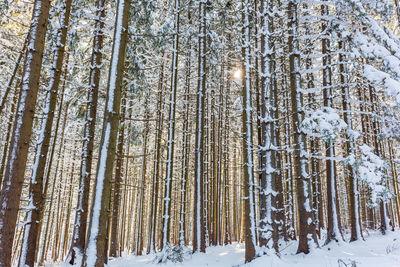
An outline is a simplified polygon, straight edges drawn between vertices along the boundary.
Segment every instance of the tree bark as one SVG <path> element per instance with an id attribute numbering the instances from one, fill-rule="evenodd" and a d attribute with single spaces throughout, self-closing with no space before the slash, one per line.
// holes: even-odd
<path id="1" fill-rule="evenodd" d="M 202 189 L 204 181 L 204 175 L 203 171 L 204 167 L 204 146 L 203 142 L 204 138 L 204 98 L 206 91 L 206 37 L 207 39 L 206 30 L 207 23 L 206 12 L 206 8 L 207 0 L 200 0 L 199 2 L 200 22 L 199 33 L 198 74 L 197 96 L 196 133 L 196 154 L 195 159 L 194 204 L 193 229 L 193 252 L 205 252 L 205 239 L 204 228 L 203 205 L 203 191 Z"/>
<path id="2" fill-rule="evenodd" d="M 58 93 L 64 58 L 68 27 L 71 8 L 71 0 L 65 0 L 63 3 L 63 9 L 61 17 L 60 27 L 57 32 L 56 39 L 56 46 L 54 50 L 54 55 L 47 95 L 45 110 L 45 116 L 43 120 L 37 144 L 37 151 L 35 157 L 29 191 L 29 202 L 28 206 L 30 207 L 27 213 L 27 221 L 25 222 L 24 235 L 19 262 L 19 266 L 23 267 L 28 266 L 33 267 L 36 259 L 36 252 L 40 230 L 41 222 L 43 218 L 45 196 L 44 179 L 46 164 L 48 161 L 48 154 L 51 136 Z M 67 57 L 64 77 L 67 77 L 68 63 L 68 57 Z"/>
<path id="3" fill-rule="evenodd" d="M 10 145 L 10 150 L 7 162 L 2 189 L 0 193 L 0 202 L 2 205 L 0 212 L 0 225 L 2 225 L 2 233 L 0 236 L 0 266 L 7 267 L 11 265 L 12 248 L 19 206 L 22 190 L 30 140 L 32 132 L 32 128 L 38 92 L 43 53 L 50 5 L 50 1 L 46 0 L 36 0 L 34 4 L 32 19 L 28 41 L 27 51 L 24 64 L 24 68 L 21 87 Z"/>
<path id="4" fill-rule="evenodd" d="M 250 6 L 248 0 L 242 0 L 242 23 L 243 27 L 242 32 L 242 80 L 242 95 L 243 99 L 242 116 L 242 126 L 243 138 L 242 140 L 244 164 L 243 180 L 245 188 L 244 193 L 244 203 L 245 237 L 245 263 L 252 261 L 255 257 L 256 235 L 254 196 L 254 176 L 253 172 L 252 125 L 252 109 L 251 98 L 250 57 L 250 25 L 249 10 Z"/>
<path id="5" fill-rule="evenodd" d="M 169 108 L 168 133 L 168 142 L 166 168 L 166 172 L 164 196 L 164 202 L 163 200 L 164 208 L 163 224 L 162 235 L 162 245 L 161 249 L 165 251 L 169 247 L 167 247 L 170 242 L 170 238 L 171 210 L 172 185 L 173 171 L 174 150 L 175 136 L 175 128 L 176 100 L 178 76 L 178 51 L 179 47 L 180 5 L 180 0 L 175 0 L 174 3 L 175 23 L 174 27 L 175 35 L 174 33 L 173 50 L 171 72 L 172 72 L 171 81 L 171 88 Z"/>
<path id="6" fill-rule="evenodd" d="M 305 134 L 302 131 L 300 126 L 304 116 L 303 105 L 303 97 L 301 91 L 300 76 L 300 56 L 298 36 L 297 0 L 290 0 L 288 6 L 288 18 L 289 36 L 288 40 L 289 50 L 290 77 L 291 103 L 293 111 L 292 124 L 295 142 L 294 147 L 294 163 L 296 187 L 296 192 L 299 220 L 299 243 L 297 253 L 303 253 L 308 254 L 310 251 L 310 237 L 317 243 L 315 228 L 312 211 L 312 201 L 310 179 L 308 172 L 308 160 L 306 156 L 307 147 Z"/>
<path id="7" fill-rule="evenodd" d="M 120 230 L 120 225 L 119 223 L 120 219 L 121 193 L 121 189 L 123 182 L 123 171 L 122 167 L 123 163 L 123 154 L 125 127 L 124 121 L 126 109 L 126 97 L 123 96 L 122 100 L 120 120 L 120 124 L 118 136 L 116 159 L 115 175 L 113 195 L 112 216 L 110 242 L 110 257 L 119 257 L 121 252 L 119 249 L 120 247 L 120 242 L 118 234 Z"/>
<path id="8" fill-rule="evenodd" d="M 95 130 L 97 113 L 97 109 L 98 95 L 102 62 L 103 34 L 105 11 L 105 0 L 97 0 L 96 5 L 96 16 L 95 29 L 92 49 L 91 62 L 91 66 L 89 76 L 89 88 L 87 100 L 87 106 L 86 119 L 84 129 L 84 139 L 82 151 L 82 161 L 80 169 L 79 191 L 75 218 L 74 229 L 71 245 L 71 248 L 67 260 L 70 264 L 81 263 L 86 243 L 87 229 L 89 210 L 89 204 L 90 182 L 92 170 L 92 165 Z"/>
<path id="9" fill-rule="evenodd" d="M 339 213 L 339 209 L 337 205 L 336 180 L 336 170 L 335 153 L 334 140 L 328 139 L 325 146 L 326 150 L 326 166 L 327 210 L 328 220 L 327 237 L 325 244 L 329 244 L 331 240 L 335 240 L 337 242 L 343 239 L 339 224 L 340 220 Z M 324 36 L 322 40 L 322 55 L 323 67 L 322 71 L 323 81 L 323 92 L 324 106 L 331 109 L 333 105 L 332 86 L 332 75 L 330 49 L 330 41 L 327 36 Z M 328 20 L 329 12 L 328 3 L 323 3 L 321 6 L 322 25 L 321 30 L 323 34 L 328 35 L 327 28 L 329 22 L 324 20 Z"/>
<path id="10" fill-rule="evenodd" d="M 149 214 L 150 218 L 150 226 L 149 230 L 150 234 L 147 243 L 147 254 L 155 251 L 156 238 L 157 218 L 158 211 L 157 209 L 158 205 L 159 179 L 161 159 L 161 143 L 163 123 L 163 114 L 162 109 L 164 81 L 164 62 L 161 67 L 158 84 L 158 95 L 157 106 L 156 125 L 156 129 L 154 145 L 154 156 L 152 190 L 152 198 L 150 210 Z"/>
<path id="11" fill-rule="evenodd" d="M 122 82 L 124 71 L 126 46 L 128 39 L 128 26 L 130 6 L 130 0 L 119 0 L 117 3 L 117 10 L 111 63 L 108 82 L 106 103 L 102 137 L 97 172 L 89 232 L 89 239 L 84 258 L 84 266 L 90 267 L 95 266 L 103 266 L 107 261 L 107 242 L 108 234 L 107 230 L 110 205 L 111 190 L 114 159 L 116 150 L 116 142 L 118 131 L 120 112 L 121 92 Z"/>

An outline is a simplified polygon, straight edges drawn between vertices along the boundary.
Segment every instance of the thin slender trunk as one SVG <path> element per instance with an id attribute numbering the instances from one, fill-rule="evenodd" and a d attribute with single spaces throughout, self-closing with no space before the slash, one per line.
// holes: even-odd
<path id="1" fill-rule="evenodd" d="M 340 51 L 339 58 L 339 62 L 340 78 L 342 93 L 343 100 L 342 101 L 344 113 L 343 115 L 344 121 L 347 125 L 346 134 L 346 138 L 347 140 L 345 145 L 347 154 L 347 157 L 354 157 L 356 153 L 355 148 L 355 141 L 353 136 L 351 133 L 353 127 L 351 111 L 351 102 L 349 89 L 348 84 L 348 75 L 346 63 L 347 60 L 344 54 L 345 50 L 345 45 L 343 41 L 339 41 L 339 46 Z M 349 180 L 349 184 L 350 198 L 349 197 L 351 233 L 350 242 L 355 241 L 361 238 L 361 226 L 359 216 L 359 209 L 358 196 L 359 198 L 358 186 L 356 176 L 355 178 L 356 173 L 352 164 L 349 161 L 347 164 L 347 176 Z"/>
<path id="2" fill-rule="evenodd" d="M 197 96 L 196 133 L 195 169 L 194 194 L 194 205 L 193 228 L 193 252 L 205 252 L 204 218 L 203 215 L 203 191 L 204 175 L 203 171 L 204 167 L 204 105 L 205 105 L 204 101 L 206 90 L 206 26 L 207 22 L 206 13 L 207 0 L 200 0 L 199 4 L 200 22 L 199 33 L 198 76 Z"/>
<path id="3" fill-rule="evenodd" d="M 275 197 L 278 192 L 276 190 L 277 181 L 276 158 L 276 138 L 275 117 L 276 113 L 272 110 L 275 108 L 273 76 L 274 68 L 272 54 L 272 48 L 271 32 L 273 31 L 272 24 L 272 1 L 261 1 L 261 21 L 262 25 L 261 30 L 261 86 L 262 90 L 261 107 L 262 111 L 261 115 L 262 141 L 260 149 L 262 157 L 260 169 L 261 173 L 260 190 L 260 228 L 261 232 L 260 239 L 260 246 L 264 246 L 268 249 L 274 248 L 275 252 L 279 252 L 278 242 L 279 234 L 276 201 Z M 273 240 L 271 248 L 270 240 Z"/>
<path id="4" fill-rule="evenodd" d="M 1 99 L 0 106 L 0 115 L 2 114 L 3 110 L 6 105 L 8 95 L 10 92 L 14 81 L 17 75 L 18 69 L 19 71 L 20 64 L 24 54 L 25 54 L 28 40 L 29 40 L 29 33 L 28 33 L 24 41 L 22 50 L 20 52 L 17 58 L 10 78 L 9 79 L 5 88 L 5 91 Z M 19 85 L 17 81 L 16 86 L 17 88 Z M 0 184 L 1 186 L 1 182 L 0 180 Z"/>
<path id="5" fill-rule="evenodd" d="M 92 165 L 95 129 L 96 122 L 98 94 L 102 61 L 103 33 L 105 13 L 105 4 L 106 0 L 97 0 L 96 5 L 96 19 L 91 60 L 91 66 L 89 76 L 89 88 L 87 102 L 86 122 L 84 128 L 84 139 L 82 151 L 82 161 L 80 169 L 79 191 L 75 218 L 74 229 L 70 251 L 66 261 L 72 264 L 81 264 L 84 250 L 86 244 L 87 228 L 89 212 L 89 204 L 90 182 L 92 170 Z"/>
<path id="6" fill-rule="evenodd" d="M 157 113 L 156 126 L 154 154 L 153 175 L 152 198 L 150 210 L 149 215 L 151 216 L 150 219 L 149 238 L 147 242 L 147 254 L 155 251 L 156 237 L 157 219 L 158 209 L 157 211 L 158 204 L 159 180 L 161 157 L 161 143 L 163 123 L 162 103 L 163 99 L 164 77 L 164 62 L 161 67 L 159 78 L 158 87 Z"/>
<path id="7" fill-rule="evenodd" d="M 121 193 L 121 189 L 123 181 L 123 171 L 122 167 L 123 161 L 123 154 L 125 127 L 124 120 L 125 122 L 126 104 L 126 97 L 123 96 L 122 101 L 121 107 L 120 124 L 118 138 L 116 160 L 115 174 L 113 195 L 112 216 L 110 242 L 110 257 L 119 257 L 121 252 L 119 249 L 120 247 L 120 241 L 118 237 L 118 234 L 120 230 L 120 225 L 119 223 L 120 219 Z"/>
<path id="8" fill-rule="evenodd" d="M 62 128 L 61 140 L 59 149 L 58 156 L 60 156 L 63 147 L 66 123 L 68 112 L 68 102 L 66 106 L 64 113 L 62 112 L 63 108 L 64 101 L 65 83 L 65 78 L 64 80 L 60 100 L 59 99 L 58 112 L 56 126 L 50 155 L 49 160 L 48 168 L 46 174 L 46 183 L 45 188 L 46 186 L 45 195 L 47 199 L 48 193 L 48 187 L 51 173 L 51 169 L 57 142 L 58 132 L 59 131 L 61 118 L 64 117 Z M 55 169 L 55 179 L 53 182 L 50 198 L 49 215 L 46 224 L 46 231 L 45 233 L 41 256 L 39 260 L 39 265 L 42 266 L 45 259 L 45 254 L 47 253 L 48 243 L 48 237 L 51 229 L 50 224 L 50 220 L 52 220 L 51 215 L 53 211 L 53 206 L 54 202 L 53 199 L 58 175 L 57 174 L 60 160 L 58 160 Z"/>
<path id="9" fill-rule="evenodd" d="M 2 155 L 2 157 L 0 169 L 0 188 L 1 188 L 4 175 L 4 171 L 6 163 L 8 153 L 9 143 L 11 135 L 14 120 L 15 114 L 15 110 L 17 103 L 18 98 L 18 94 L 19 82 L 17 82 L 15 88 L 15 90 L 10 110 L 11 114 L 8 120 L 7 135 L 6 133 L 5 142 L 6 142 L 3 148 Z"/>
<path id="10" fill-rule="evenodd" d="M 242 0 L 242 6 L 243 10 L 242 17 L 243 30 L 242 31 L 242 56 L 243 60 L 242 65 L 243 72 L 242 73 L 242 94 L 243 98 L 242 117 L 242 126 L 243 138 L 242 143 L 244 155 L 244 165 L 243 180 L 245 189 L 244 192 L 244 203 L 245 237 L 245 262 L 251 262 L 255 257 L 256 235 L 254 196 L 253 158 L 252 139 L 252 114 L 251 116 L 252 109 L 251 98 L 250 63 L 250 26 L 249 9 L 250 5 L 248 0 Z"/>
<path id="11" fill-rule="evenodd" d="M 326 143 L 326 176 L 327 186 L 326 184 L 327 192 L 327 212 L 328 218 L 327 237 L 325 244 L 329 244 L 332 239 L 338 242 L 343 239 L 340 229 L 339 222 L 340 222 L 339 211 L 337 204 L 336 181 L 336 170 L 335 153 L 334 140 L 329 139 Z M 322 71 L 323 81 L 323 90 L 324 106 L 331 109 L 333 104 L 332 87 L 332 75 L 330 49 L 330 43 L 329 36 L 324 36 L 322 40 L 322 55 L 323 67 Z M 329 35 L 326 32 L 329 22 L 327 17 L 329 16 L 329 9 L 327 3 L 323 3 L 321 6 L 321 15 L 323 19 L 321 30 L 324 35 Z"/>
<path id="12" fill-rule="evenodd" d="M 190 144 L 189 123 L 190 97 L 189 99 L 190 91 L 191 55 L 191 38 L 189 37 L 187 41 L 187 46 L 188 51 L 186 56 L 185 69 L 186 70 L 185 77 L 184 107 L 184 111 L 183 118 L 184 116 L 183 127 L 182 153 L 183 155 L 182 161 L 181 184 L 181 197 L 180 210 L 179 233 L 179 244 L 181 247 L 186 246 L 185 230 L 186 230 L 185 218 L 186 210 L 186 200 L 187 194 L 186 190 L 188 177 L 189 173 L 189 163 L 190 161 L 189 156 Z M 192 23 L 190 10 L 188 14 L 189 23 Z"/>
<path id="13" fill-rule="evenodd" d="M 168 135 L 168 146 L 167 155 L 166 176 L 165 180 L 164 203 L 164 210 L 162 236 L 162 245 L 161 249 L 165 250 L 170 242 L 170 238 L 171 210 L 172 185 L 173 171 L 173 166 L 175 135 L 175 128 L 176 98 L 177 91 L 178 73 L 178 60 L 179 38 L 180 3 L 180 0 L 175 0 L 174 2 L 175 24 L 174 28 L 175 32 L 173 46 L 172 64 L 171 69 L 172 73 L 171 80 L 171 90 L 169 108 Z"/>

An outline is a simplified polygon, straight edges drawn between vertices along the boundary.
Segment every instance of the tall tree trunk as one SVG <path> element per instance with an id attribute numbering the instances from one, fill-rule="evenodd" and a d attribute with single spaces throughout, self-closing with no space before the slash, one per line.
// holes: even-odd
<path id="1" fill-rule="evenodd" d="M 58 107 L 58 111 L 56 125 L 51 151 L 49 159 L 49 162 L 46 174 L 46 183 L 45 187 L 46 187 L 45 193 L 46 199 L 49 194 L 48 189 L 51 173 L 51 169 L 57 142 L 58 132 L 59 131 L 61 118 L 64 116 L 63 124 L 62 125 L 62 129 L 61 140 L 58 152 L 58 157 L 60 156 L 63 147 L 65 131 L 66 122 L 68 113 L 68 104 L 66 105 L 64 113 L 63 110 L 64 99 L 65 85 L 65 78 L 63 84 Z M 53 211 L 53 206 L 54 202 L 53 199 L 55 191 L 55 187 L 57 182 L 57 173 L 60 159 L 58 159 L 55 169 L 55 178 L 53 182 L 51 191 L 50 196 L 49 212 L 46 224 L 46 231 L 44 237 L 44 241 L 42 247 L 42 251 L 41 256 L 39 260 L 39 265 L 42 266 L 45 259 L 47 253 L 48 243 L 48 237 L 51 230 L 50 223 L 52 219 L 51 215 Z"/>
<path id="2" fill-rule="evenodd" d="M 207 24 L 206 11 L 207 0 L 200 0 L 199 4 L 200 22 L 199 33 L 198 74 L 197 97 L 196 129 L 195 174 L 194 188 L 195 186 L 194 195 L 194 205 L 193 228 L 193 252 L 205 252 L 204 218 L 203 215 L 203 191 L 204 175 L 203 170 L 204 166 L 204 143 L 203 145 L 204 137 L 204 101 L 206 90 L 206 28 Z"/>
<path id="3" fill-rule="evenodd" d="M 308 160 L 306 156 L 307 147 L 306 138 L 300 127 L 304 117 L 303 102 L 303 97 L 301 92 L 300 59 L 300 54 L 298 36 L 298 25 L 297 0 L 290 0 L 288 4 L 288 18 L 289 36 L 288 40 L 289 50 L 290 76 L 291 102 L 293 113 L 293 128 L 295 144 L 294 145 L 294 163 L 296 187 L 296 193 L 299 218 L 299 244 L 297 253 L 303 253 L 308 254 L 310 251 L 310 237 L 317 243 L 314 220 L 313 222 L 312 204 L 311 185 L 308 170 Z"/>
<path id="4" fill-rule="evenodd" d="M 154 150 L 155 151 L 154 156 L 152 190 L 152 198 L 149 215 L 151 216 L 150 219 L 149 237 L 147 243 L 147 254 L 155 251 L 156 238 L 157 218 L 158 211 L 157 209 L 158 205 L 159 179 L 160 174 L 161 152 L 161 143 L 163 123 L 163 114 L 162 109 L 164 81 L 164 63 L 162 63 L 159 77 L 158 86 L 157 114 L 156 119 L 156 130 L 154 144 L 155 145 Z"/>
<path id="5" fill-rule="evenodd" d="M 189 172 L 189 166 L 190 158 L 189 160 L 190 141 L 189 126 L 190 94 L 191 60 L 191 37 L 189 36 L 187 43 L 187 52 L 185 64 L 185 81 L 184 104 L 184 113 L 182 144 L 182 160 L 181 183 L 181 198 L 180 209 L 179 232 L 179 245 L 182 247 L 186 246 L 186 240 L 185 233 L 186 229 L 185 218 L 186 212 L 187 190 L 186 191 Z M 188 13 L 189 24 L 192 25 L 191 11 L 190 13 L 190 9 Z"/>
<path id="6" fill-rule="evenodd" d="M 36 0 L 34 4 L 27 49 L 24 65 L 21 87 L 10 145 L 10 151 L 8 157 L 4 178 L 2 190 L 0 192 L 0 203 L 2 203 L 0 211 L 0 225 L 2 225 L 2 233 L 0 236 L 0 266 L 7 267 L 11 265 L 12 250 L 17 218 L 22 190 L 30 141 L 38 91 L 39 87 L 40 73 L 42 65 L 42 59 L 45 41 L 50 4 L 50 0 Z"/>
<path id="7" fill-rule="evenodd" d="M 242 126 L 243 138 L 242 143 L 244 156 L 244 165 L 243 180 L 245 188 L 244 193 L 244 209 L 245 231 L 245 262 L 251 262 L 255 257 L 256 235 L 254 196 L 253 158 L 252 129 L 252 113 L 250 70 L 251 69 L 250 62 L 250 12 L 250 5 L 248 0 L 242 0 L 242 23 L 243 27 L 242 32 L 242 78 L 242 94 L 243 98 L 242 117 Z"/>
<path id="8" fill-rule="evenodd" d="M 144 225 L 144 196 L 146 183 L 147 163 L 147 158 L 146 160 L 147 152 L 148 137 L 149 129 L 149 118 L 150 117 L 146 116 L 145 128 L 143 134 L 143 152 L 141 173 L 139 201 L 138 214 L 138 224 L 139 224 L 137 233 L 141 234 L 137 234 L 136 241 L 137 244 L 135 250 L 136 255 L 142 255 L 143 245 Z M 146 99 L 145 106 L 146 114 L 149 114 L 149 110 L 148 105 Z"/>
<path id="9" fill-rule="evenodd" d="M 176 98 L 177 91 L 178 73 L 178 59 L 179 37 L 180 4 L 180 0 L 175 0 L 174 3 L 175 22 L 174 31 L 175 31 L 173 45 L 173 50 L 171 72 L 172 72 L 171 81 L 171 90 L 169 108 L 168 135 L 168 143 L 166 173 L 165 183 L 164 200 L 163 205 L 164 203 L 163 229 L 162 230 L 162 250 L 165 252 L 170 242 L 171 208 L 172 186 L 173 170 L 173 166 L 175 135 L 175 128 Z"/>
<path id="10" fill-rule="evenodd" d="M 263 0 L 261 3 L 261 89 L 262 92 L 261 103 L 262 114 L 261 112 L 262 141 L 260 149 L 262 157 L 260 169 L 261 170 L 260 193 L 260 228 L 261 232 L 260 239 L 260 245 L 264 246 L 268 249 L 274 248 L 277 254 L 279 251 L 278 242 L 279 234 L 277 212 L 276 202 L 278 199 L 274 197 L 279 193 L 276 190 L 277 182 L 277 166 L 276 144 L 275 144 L 277 136 L 275 125 L 276 113 L 272 110 L 276 108 L 275 104 L 273 88 L 274 88 L 273 79 L 274 66 L 272 56 L 273 50 L 271 37 L 272 29 L 272 19 L 270 15 L 272 11 L 272 1 L 268 0 Z M 271 246 L 270 240 L 273 241 Z"/>
<path id="11" fill-rule="evenodd" d="M 45 113 L 37 143 L 37 151 L 35 157 L 29 191 L 29 208 L 27 212 L 27 221 L 25 222 L 24 235 L 19 263 L 20 267 L 28 266 L 33 267 L 36 259 L 35 257 L 40 229 L 39 224 L 43 218 L 43 213 L 45 196 L 44 179 L 46 164 L 48 160 L 48 154 L 51 136 L 58 93 L 64 58 L 68 27 L 71 8 L 71 0 L 65 0 L 63 3 L 61 18 L 60 27 L 57 31 L 56 40 L 56 45 L 54 52 L 53 64 L 51 69 L 49 85 L 47 89 L 47 95 L 45 109 Z M 64 77 L 67 77 L 68 63 L 68 57 L 67 57 Z"/>
<path id="12" fill-rule="evenodd" d="M 119 249 L 120 247 L 120 241 L 118 234 L 120 231 L 120 224 L 119 224 L 121 212 L 120 213 L 121 199 L 121 189 L 123 182 L 123 167 L 122 169 L 123 161 L 123 154 L 125 127 L 124 120 L 125 122 L 126 102 L 126 96 L 122 96 L 122 101 L 120 119 L 120 124 L 118 138 L 116 160 L 115 174 L 113 195 L 112 216 L 110 242 L 110 257 L 119 257 L 121 252 Z"/>
<path id="13" fill-rule="evenodd" d="M 97 0 L 96 5 L 96 18 L 91 60 L 91 66 L 89 76 L 89 88 L 87 100 L 87 106 L 86 119 L 84 129 L 84 139 L 82 151 L 82 161 L 80 169 L 79 191 L 75 218 L 74 229 L 70 251 L 66 261 L 72 264 L 81 264 L 86 242 L 88 218 L 89 214 L 89 204 L 90 182 L 92 170 L 92 166 L 94 139 L 96 122 L 98 94 L 99 88 L 102 60 L 103 37 L 103 33 L 105 13 L 105 0 Z"/>
<path id="14" fill-rule="evenodd" d="M 336 181 L 336 170 L 335 153 L 334 140 L 329 139 L 326 143 L 326 153 L 327 161 L 326 159 L 327 201 L 327 212 L 328 218 L 327 237 L 325 244 L 329 244 L 331 240 L 335 240 L 337 242 L 343 239 L 340 229 L 339 222 L 340 222 L 339 215 L 339 210 L 337 204 Z M 331 109 L 333 104 L 332 87 L 332 75 L 330 49 L 330 43 L 329 36 L 324 36 L 322 40 L 322 55 L 323 67 L 322 71 L 323 81 L 323 90 L 324 106 Z M 323 35 L 328 35 L 327 31 L 328 23 L 329 10 L 328 3 L 323 3 L 321 6 L 322 25 L 321 30 Z"/>
<path id="15" fill-rule="evenodd" d="M 107 90 L 107 94 L 101 145 L 95 187 L 89 232 L 89 238 L 84 259 L 84 266 L 90 267 L 95 266 L 103 266 L 107 261 L 107 233 L 108 218 L 110 210 L 111 185 L 113 170 L 113 166 L 116 149 L 116 142 L 118 131 L 120 111 L 121 93 L 122 82 L 124 71 L 126 46 L 128 39 L 128 26 L 130 6 L 130 0 L 119 0 L 117 4 L 117 10 L 112 55 Z"/>
<path id="16" fill-rule="evenodd" d="M 353 130 L 351 102 L 349 89 L 348 82 L 347 61 L 345 54 L 345 45 L 343 41 L 339 41 L 339 46 L 340 51 L 339 58 L 340 65 L 339 63 L 340 78 L 342 93 L 342 104 L 344 112 L 343 117 L 344 121 L 347 125 L 346 134 L 346 141 L 345 145 L 347 157 L 355 157 L 356 153 L 355 148 L 355 142 L 353 134 L 350 132 Z M 350 196 L 349 201 L 350 205 L 350 219 L 351 233 L 350 242 L 355 241 L 361 238 L 361 226 L 359 216 L 359 205 L 358 200 L 359 196 L 357 180 L 356 176 L 356 172 L 352 163 L 351 162 L 347 162 L 346 170 L 349 181 L 349 186 Z"/>
<path id="17" fill-rule="evenodd" d="M 380 123 L 378 121 L 377 117 L 378 112 L 377 111 L 376 104 L 378 100 L 374 86 L 369 86 L 369 94 L 371 106 L 372 118 L 371 117 L 372 123 L 373 142 L 374 146 L 374 152 L 377 156 L 382 157 L 382 152 L 381 143 L 379 139 L 380 132 L 379 131 L 380 127 Z M 387 210 L 386 203 L 382 197 L 380 200 L 379 206 L 380 220 L 380 224 L 379 228 L 382 234 L 386 234 L 386 232 L 388 225 Z M 387 186 L 387 182 L 385 177 L 385 181 L 380 182 L 385 186 Z"/>

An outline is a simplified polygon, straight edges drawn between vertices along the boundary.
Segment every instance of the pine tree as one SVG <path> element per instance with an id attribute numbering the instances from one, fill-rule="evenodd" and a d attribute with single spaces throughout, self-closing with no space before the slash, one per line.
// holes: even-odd
<path id="1" fill-rule="evenodd" d="M 84 262 L 84 266 L 103 266 L 107 263 L 108 251 L 108 246 L 107 242 L 108 234 L 108 219 L 110 210 L 111 184 L 112 179 L 114 158 L 116 150 L 116 143 L 119 125 L 121 94 L 122 80 L 124 72 L 126 47 L 128 39 L 128 25 L 130 10 L 130 0 L 119 0 L 117 4 L 117 10 L 111 63 L 107 89 L 107 95 L 101 144 L 98 164 L 89 231 L 88 245 L 85 251 Z"/>
<path id="2" fill-rule="evenodd" d="M 0 266 L 6 267 L 11 265 L 12 248 L 16 226 L 17 218 L 24 179 L 25 170 L 28 154 L 28 150 L 32 133 L 32 128 L 39 85 L 40 73 L 42 65 L 42 59 L 50 5 L 50 1 L 42 0 L 36 0 L 34 4 L 33 12 L 25 59 L 24 63 L 21 87 L 10 145 L 10 150 L 7 161 L 3 183 L 0 195 L 0 201 L 2 205 L 0 212 L 0 224 L 2 227 L 2 233 L 0 236 Z"/>
<path id="3" fill-rule="evenodd" d="M 84 128 L 84 139 L 82 151 L 82 161 L 80 169 L 80 174 L 79 189 L 73 236 L 70 251 L 67 260 L 70 264 L 81 263 L 86 243 L 86 237 L 87 225 L 89 214 L 89 190 L 92 168 L 92 164 L 94 145 L 94 140 L 97 112 L 98 93 L 99 89 L 101 67 L 103 54 L 102 53 L 104 33 L 103 34 L 106 0 L 98 0 L 96 3 L 96 12 L 95 29 L 93 41 L 91 60 L 91 66 L 89 76 L 89 87 L 87 101 L 87 105 L 86 120 Z"/>
<path id="4" fill-rule="evenodd" d="M 303 253 L 308 254 L 310 251 L 310 237 L 317 243 L 315 228 L 312 211 L 312 203 L 310 178 L 308 172 L 308 160 L 306 157 L 307 146 L 306 148 L 306 137 L 300 126 L 304 118 L 303 103 L 303 99 L 301 89 L 300 61 L 301 57 L 299 49 L 298 32 L 298 21 L 297 0 L 290 0 L 288 4 L 288 21 L 289 33 L 288 42 L 289 50 L 290 72 L 291 105 L 293 110 L 292 124 L 294 135 L 294 163 L 296 187 L 296 194 L 299 217 L 299 244 L 297 253 Z"/>
<path id="5" fill-rule="evenodd" d="M 195 152 L 196 154 L 195 158 L 194 205 L 193 228 L 193 252 L 205 252 L 205 239 L 204 228 L 203 205 L 203 191 L 202 187 L 204 182 L 203 163 L 204 165 L 204 146 L 203 142 L 204 136 L 204 100 L 206 89 L 206 31 L 207 19 L 206 8 L 207 0 L 199 0 L 199 7 L 200 21 L 198 41 L 199 45 L 198 60 L 198 73 L 197 96 L 196 128 L 196 142 L 195 146 L 196 148 Z"/>

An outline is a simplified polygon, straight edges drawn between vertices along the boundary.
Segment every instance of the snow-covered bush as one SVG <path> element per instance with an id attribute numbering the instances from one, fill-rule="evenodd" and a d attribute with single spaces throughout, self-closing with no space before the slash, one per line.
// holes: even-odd
<path id="1" fill-rule="evenodd" d="M 391 195 L 388 189 L 385 185 L 385 181 L 387 178 L 386 169 L 387 171 L 388 166 L 387 162 L 373 152 L 373 148 L 365 144 L 359 147 L 360 153 L 360 157 L 357 163 L 357 175 L 359 179 L 367 184 L 370 189 L 370 204 L 375 205 L 381 200 L 386 200 L 391 197 Z"/>
<path id="2" fill-rule="evenodd" d="M 152 261 L 155 263 L 165 263 L 169 261 L 175 263 L 182 262 L 186 259 L 191 255 L 191 251 L 186 247 L 178 246 L 172 246 L 169 244 L 167 244 L 167 247 L 158 253 L 157 252 L 155 259 Z"/>
<path id="3" fill-rule="evenodd" d="M 315 111 L 311 113 L 308 117 L 303 120 L 301 127 L 302 131 L 309 136 L 317 137 L 321 138 L 325 141 L 335 141 L 338 137 L 340 132 L 345 129 L 347 125 L 340 117 L 335 110 L 329 107 L 323 107 L 323 108 Z"/>

